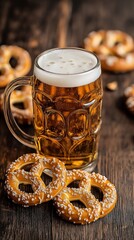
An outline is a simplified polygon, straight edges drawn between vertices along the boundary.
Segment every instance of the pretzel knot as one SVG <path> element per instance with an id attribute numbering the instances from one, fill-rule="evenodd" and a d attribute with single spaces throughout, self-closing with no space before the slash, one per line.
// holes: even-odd
<path id="1" fill-rule="evenodd" d="M 0 48 L 0 87 L 4 87 L 10 82 L 14 79 L 18 77 L 21 77 L 28 73 L 31 67 L 31 58 L 28 52 L 22 48 L 21 48 L 17 46 L 10 46 L 2 45 Z M 11 61 L 12 59 L 14 63 L 12 65 L 12 61 Z"/>
<path id="2" fill-rule="evenodd" d="M 93 32 L 89 33 L 88 37 L 84 39 L 84 46 L 88 51 L 92 51 L 97 54 L 101 61 L 102 69 L 117 72 L 123 72 L 130 71 L 134 69 L 134 43 L 133 38 L 129 35 L 123 32 L 116 30 L 111 31 L 99 30 L 101 31 Z"/>
<path id="3" fill-rule="evenodd" d="M 7 172 L 7 176 L 5 188 L 6 188 L 8 196 L 16 203 L 21 204 L 25 206 L 30 206 L 40 204 L 44 202 L 48 201 L 57 195 L 63 188 L 65 184 L 66 174 L 66 172 L 64 164 L 57 159 L 55 158 L 51 158 L 49 159 L 41 156 L 37 154 L 26 154 L 17 159 L 16 161 L 11 164 Z M 47 187 L 43 181 L 42 182 L 41 176 L 43 172 L 46 169 L 50 169 L 52 172 L 52 182 L 50 182 Z M 23 183 L 25 185 L 29 184 L 32 186 L 33 192 L 34 193 L 29 193 L 22 191 L 19 189 L 19 185 Z M 35 164 L 30 170 L 30 172 L 24 171 L 23 167 L 28 165 L 31 164 Z"/>
<path id="4" fill-rule="evenodd" d="M 65 219 L 72 222 L 80 224 L 84 224 L 89 223 L 98 219 L 104 216 L 110 212 L 114 207 L 116 203 L 117 199 L 117 195 L 116 190 L 113 184 L 108 181 L 107 178 L 99 174 L 94 173 L 90 174 L 86 173 L 82 171 L 73 170 L 72 172 L 68 171 L 67 175 L 66 186 L 70 183 L 77 179 L 78 180 L 80 180 L 79 184 L 79 188 L 69 188 L 67 187 L 58 194 L 54 199 L 54 205 L 56 206 L 58 214 L 62 216 Z M 91 192 L 91 186 L 99 187 L 98 188 L 102 190 L 103 196 L 103 200 L 99 202 Z M 82 202 L 85 206 L 87 208 L 81 208 L 74 206 L 71 202 L 71 201 L 78 200 Z"/>

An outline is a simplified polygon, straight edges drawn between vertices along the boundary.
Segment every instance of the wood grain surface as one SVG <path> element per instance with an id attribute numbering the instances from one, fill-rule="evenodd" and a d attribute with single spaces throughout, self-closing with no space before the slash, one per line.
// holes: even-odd
<path id="1" fill-rule="evenodd" d="M 9 200 L 4 190 L 5 171 L 10 162 L 25 153 L 33 152 L 33 150 L 21 144 L 12 136 L 7 127 L 2 113 L 0 113 L 0 239 L 3 240 L 132 240 L 134 237 L 134 149 L 134 118 L 126 110 L 122 96 L 125 88 L 134 82 L 134 71 L 126 74 L 121 74 L 103 73 L 104 96 L 103 107 L 103 121 L 99 149 L 98 165 L 95 171 L 104 175 L 114 183 L 117 189 L 118 195 L 118 201 L 114 210 L 107 216 L 89 225 L 83 226 L 75 225 L 67 222 L 58 217 L 51 202 L 34 207 L 26 208 L 16 205 Z M 59 46 L 82 46 L 83 40 L 90 31 L 101 29 L 119 29 L 127 32 L 134 37 L 134 0 L 114 0 L 110 1 L 102 0 L 89 0 L 56 1 L 21 0 L 0 0 L 0 44 L 14 44 L 23 47 L 29 51 L 33 60 L 38 54 L 47 49 Z M 118 81 L 118 90 L 114 92 L 106 91 L 106 84 L 112 81 Z M 28 131 L 29 127 L 25 126 L 25 130 Z M 65 30 L 60 33 L 60 29 Z"/>

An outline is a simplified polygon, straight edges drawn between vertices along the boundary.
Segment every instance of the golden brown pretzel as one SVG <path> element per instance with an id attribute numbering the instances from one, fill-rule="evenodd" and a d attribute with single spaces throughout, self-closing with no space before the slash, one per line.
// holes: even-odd
<path id="1" fill-rule="evenodd" d="M 89 33 L 88 37 L 84 40 L 84 48 L 97 54 L 101 61 L 102 69 L 117 72 L 124 72 L 129 71 L 134 69 L 134 43 L 133 38 L 129 35 L 125 33 L 118 30 L 112 30 L 114 31 L 108 30 L 109 31 L 102 30 L 95 32 L 93 32 Z"/>
<path id="2" fill-rule="evenodd" d="M 4 45 L 0 46 L 0 87 L 4 87 L 10 82 L 14 79 L 18 77 L 21 77 L 28 73 L 31 67 L 31 58 L 28 52 L 22 48 L 21 48 L 17 46 L 9 46 Z M 12 67 L 10 63 L 11 58 L 15 58 L 17 61 L 17 63 L 15 67 Z"/>
<path id="3" fill-rule="evenodd" d="M 31 86 L 23 86 L 21 90 L 17 90 L 13 91 L 11 95 L 11 99 L 10 104 L 11 102 L 11 107 L 12 113 L 14 117 L 17 121 L 18 123 L 23 124 L 31 124 L 33 121 L 33 112 L 32 95 L 32 90 Z M 3 98 L 4 94 L 1 94 L 0 97 L 0 109 L 3 109 Z M 16 106 L 16 104 L 20 104 L 21 103 L 23 104 L 23 108 L 21 110 L 20 108 Z"/>
<path id="4" fill-rule="evenodd" d="M 63 189 L 65 183 L 66 177 L 66 172 L 64 164 L 62 162 L 55 158 L 48 159 L 38 154 L 25 154 L 12 163 L 11 164 L 7 171 L 7 175 L 5 187 L 8 195 L 15 203 L 21 204 L 25 206 L 30 206 L 39 204 L 50 200 Z M 52 178 L 52 182 L 50 182 L 47 187 L 41 179 L 41 175 L 45 168 L 49 169 L 51 170 L 53 175 Z M 24 184 L 28 184 L 32 185 L 33 193 L 29 193 L 22 191 L 19 189 L 19 185 L 23 183 Z M 30 171 L 31 172 L 27 172 L 23 169 L 23 167 L 28 165 L 32 163 L 36 164 L 35 165 Z"/>
<path id="5" fill-rule="evenodd" d="M 54 205 L 56 206 L 58 214 L 64 218 L 65 219 L 74 223 L 83 224 L 89 223 L 94 221 L 98 219 L 100 216 L 101 206 L 98 200 L 89 192 L 82 188 L 66 188 L 58 194 L 59 195 L 55 197 Z M 86 207 L 87 208 L 80 208 L 75 206 L 70 202 L 77 200 L 78 200 L 82 202 Z"/>
<path id="6" fill-rule="evenodd" d="M 61 191 L 59 195 L 55 197 L 54 202 L 55 207 L 56 205 L 57 211 L 61 216 L 69 221 L 82 224 L 89 223 L 98 219 L 104 216 L 110 212 L 111 212 L 115 205 L 117 200 L 117 195 L 116 190 L 113 184 L 108 181 L 107 178 L 99 174 L 94 173 L 90 174 L 88 174 L 84 172 L 79 170 L 78 174 L 76 169 L 72 175 L 71 171 L 67 171 L 67 178 L 66 185 L 75 180 L 80 180 L 80 182 L 79 187 L 81 188 L 75 189 L 73 188 L 71 189 L 67 187 L 62 191 Z M 91 190 L 91 186 L 94 186 L 100 188 L 103 193 L 103 200 L 99 202 L 93 195 L 90 191 Z M 85 212 L 83 208 L 82 209 L 74 206 L 73 205 L 70 201 L 74 201 L 72 200 L 80 200 L 86 207 Z M 90 205 L 89 203 L 93 203 L 93 206 L 92 204 Z M 85 173 L 85 178 L 84 176 Z"/>

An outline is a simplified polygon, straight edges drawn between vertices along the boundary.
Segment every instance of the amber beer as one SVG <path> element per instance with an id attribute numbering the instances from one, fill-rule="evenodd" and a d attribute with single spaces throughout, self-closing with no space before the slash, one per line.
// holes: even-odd
<path id="1" fill-rule="evenodd" d="M 42 54 L 35 60 L 34 76 L 32 81 L 33 89 L 33 103 L 34 117 L 35 139 L 37 151 L 43 155 L 56 157 L 65 162 L 67 169 L 78 168 L 88 168 L 90 172 L 95 167 L 97 159 L 99 135 L 101 124 L 101 119 L 102 97 L 103 94 L 101 76 L 101 70 L 99 62 L 95 55 L 80 49 L 70 49 L 53 49 Z"/>

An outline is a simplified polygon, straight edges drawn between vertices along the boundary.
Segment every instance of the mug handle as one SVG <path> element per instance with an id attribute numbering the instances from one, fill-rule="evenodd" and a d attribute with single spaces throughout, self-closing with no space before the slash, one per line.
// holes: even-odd
<path id="1" fill-rule="evenodd" d="M 18 87 L 22 86 L 31 85 L 31 77 L 27 76 L 28 77 L 24 77 L 18 78 L 9 83 L 6 88 L 4 92 L 4 95 L 3 108 L 5 120 L 8 127 L 11 132 L 16 139 L 25 145 L 32 148 L 36 148 L 35 145 L 34 136 L 31 136 L 23 131 L 18 125 L 15 120 L 11 110 L 10 99 L 11 93 Z"/>

